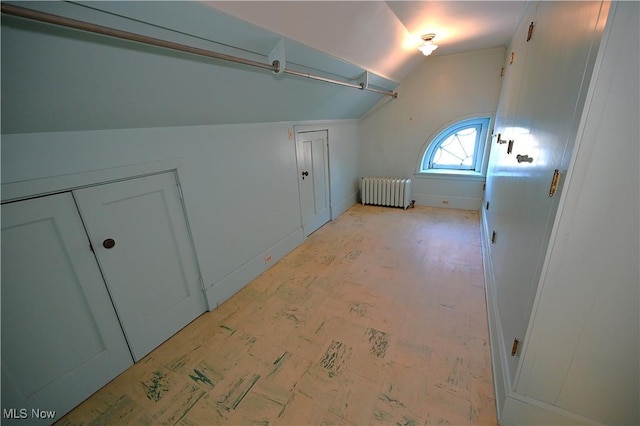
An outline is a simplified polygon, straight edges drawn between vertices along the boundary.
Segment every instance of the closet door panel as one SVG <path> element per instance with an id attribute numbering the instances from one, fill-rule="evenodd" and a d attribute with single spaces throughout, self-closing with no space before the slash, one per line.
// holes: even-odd
<path id="1" fill-rule="evenodd" d="M 91 187 L 73 191 L 84 221 L 135 360 L 139 360 L 145 355 L 205 311 L 206 307 L 193 251 L 181 203 L 179 190 L 174 174 L 171 172 Z"/>
<path id="2" fill-rule="evenodd" d="M 2 396 L 3 408 L 26 408 L 30 419 L 32 407 L 47 410 L 54 410 L 60 415 L 72 408 L 133 363 L 127 345 L 71 194 L 65 193 L 2 206 Z"/>

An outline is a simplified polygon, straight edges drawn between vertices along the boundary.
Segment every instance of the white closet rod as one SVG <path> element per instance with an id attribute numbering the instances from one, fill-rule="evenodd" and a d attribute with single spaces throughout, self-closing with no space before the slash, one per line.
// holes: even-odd
<path id="1" fill-rule="evenodd" d="M 24 8 L 18 6 L 2 3 L 1 8 L 2 13 L 47 23 L 131 41 L 184 52 L 197 55 L 278 72 L 280 66 L 277 60 L 271 65 L 230 55 L 219 53 L 182 44 L 107 27 Z M 366 87 L 364 83 L 356 84 L 333 79 L 285 68 L 284 73 L 343 86 L 365 90 L 397 98 L 397 92 L 387 91 Z"/>

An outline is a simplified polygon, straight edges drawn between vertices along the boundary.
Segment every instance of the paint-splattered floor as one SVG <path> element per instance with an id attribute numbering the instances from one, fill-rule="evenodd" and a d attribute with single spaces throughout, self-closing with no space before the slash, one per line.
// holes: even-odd
<path id="1" fill-rule="evenodd" d="M 314 233 L 299 247 L 214 311 L 203 315 L 61 419 L 59 425 L 86 424 L 138 425 L 143 424 L 213 425 L 218 424 L 353 425 L 496 424 L 496 419 L 485 303 L 478 213 L 420 207 L 407 210 L 356 205 L 337 219 Z"/>

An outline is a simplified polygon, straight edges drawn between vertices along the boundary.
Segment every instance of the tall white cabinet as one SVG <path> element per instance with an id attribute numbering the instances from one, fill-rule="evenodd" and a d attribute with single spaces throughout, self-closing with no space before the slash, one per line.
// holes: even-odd
<path id="1" fill-rule="evenodd" d="M 532 2 L 507 52 L 501 100 L 496 119 L 483 216 L 488 303 L 500 424 L 640 424 L 639 292 L 640 283 L 639 224 L 639 141 L 638 2 Z M 557 169 L 559 177 L 555 195 L 551 184 Z"/>

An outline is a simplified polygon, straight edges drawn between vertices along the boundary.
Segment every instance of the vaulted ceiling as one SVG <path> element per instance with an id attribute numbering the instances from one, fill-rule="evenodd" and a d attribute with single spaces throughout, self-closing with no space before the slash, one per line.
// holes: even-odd
<path id="1" fill-rule="evenodd" d="M 305 44 L 318 50 L 360 66 L 392 80 L 400 81 L 425 59 L 416 48 L 423 34 L 436 33 L 434 41 L 439 47 L 432 55 L 437 56 L 507 46 L 526 7 L 528 1 L 448 1 L 206 1 L 208 5 L 246 21 Z"/>
<path id="2" fill-rule="evenodd" d="M 359 118 L 381 99 L 383 95 L 240 66 L 9 16 L 2 13 L 2 43 L 2 133 L 15 133 L 293 121 Z M 267 63 L 269 54 L 280 40 L 284 41 L 287 66 L 306 72 L 357 83 L 366 71 L 370 71 L 370 85 L 383 90 L 391 90 L 418 65 L 428 61 L 415 47 L 423 33 L 434 32 L 439 47 L 432 56 L 506 46 L 526 7 L 525 1 L 442 1 L 400 2 L 364 1 L 245 1 L 221 2 L 199 1 L 91 1 L 87 2 L 39 1 L 8 1 L 18 6 Z"/>

